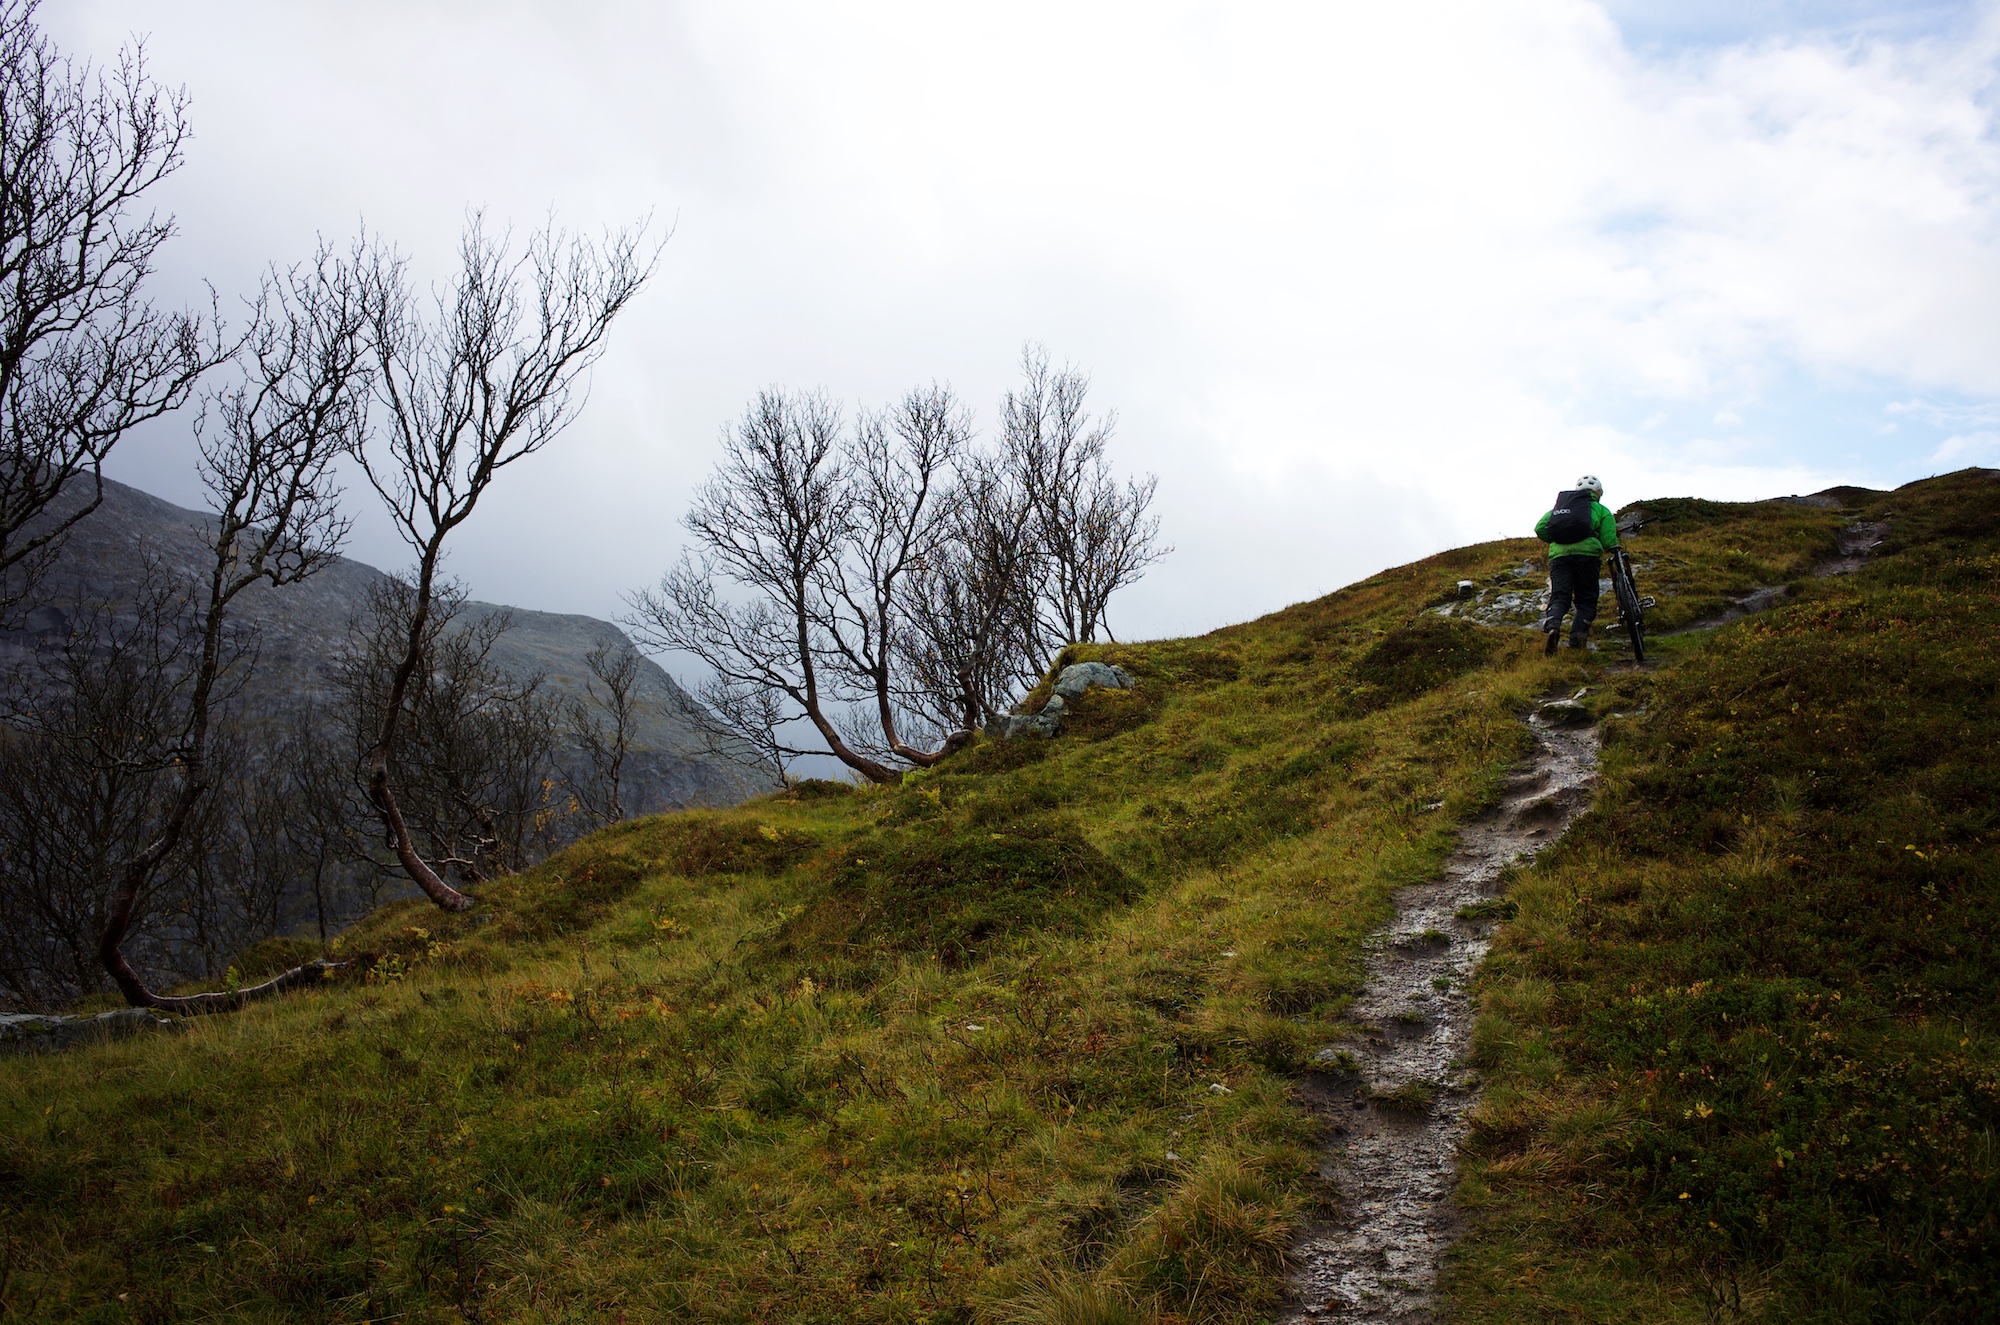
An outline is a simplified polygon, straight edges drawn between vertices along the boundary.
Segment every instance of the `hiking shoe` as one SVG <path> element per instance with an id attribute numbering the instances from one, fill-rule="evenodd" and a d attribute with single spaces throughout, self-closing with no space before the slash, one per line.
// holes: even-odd
<path id="1" fill-rule="evenodd" d="M 1577 638 L 1573 637 L 1570 642 L 1570 646 L 1573 650 L 1579 649 L 1591 652 L 1598 652 L 1598 646 L 1586 638 Z M 1548 651 L 1553 652 L 1553 647 Z"/>
<path id="2" fill-rule="evenodd" d="M 1560 639 L 1560 631 L 1550 631 L 1546 633 L 1545 656 L 1553 656 L 1557 651 Z"/>

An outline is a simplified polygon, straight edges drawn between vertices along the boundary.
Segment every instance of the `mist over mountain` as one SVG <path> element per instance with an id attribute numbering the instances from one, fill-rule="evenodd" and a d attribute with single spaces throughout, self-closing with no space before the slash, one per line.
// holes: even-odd
<path id="1" fill-rule="evenodd" d="M 171 504 L 138 489 L 106 479 L 104 504 L 70 532 L 22 630 L 0 634 L 0 662 L 20 659 L 35 636 L 65 630 L 98 603 L 118 611 L 131 604 L 150 563 L 178 576 L 203 576 L 213 559 L 202 533 L 213 517 Z M 335 700 L 330 665 L 350 647 L 351 626 L 364 615 L 370 592 L 390 578 L 375 567 L 342 556 L 305 582 L 278 589 L 259 583 L 232 604 L 232 621 L 254 634 L 255 663 L 237 706 L 241 719 L 252 725 L 278 724 L 307 704 L 330 710 Z M 731 804 L 775 786 L 769 775 L 748 763 L 714 755 L 684 715 L 689 701 L 683 689 L 656 663 L 641 657 L 637 685 L 637 720 L 623 776 L 627 813 L 648 814 L 686 806 Z M 596 646 L 633 647 L 619 627 L 600 619 L 467 601 L 458 617 L 458 628 L 474 628 L 504 614 L 510 623 L 494 644 L 489 659 L 515 681 L 542 676 L 544 692 L 561 700 L 587 697 L 587 656 Z M 81 504 L 81 492 L 65 500 Z"/>

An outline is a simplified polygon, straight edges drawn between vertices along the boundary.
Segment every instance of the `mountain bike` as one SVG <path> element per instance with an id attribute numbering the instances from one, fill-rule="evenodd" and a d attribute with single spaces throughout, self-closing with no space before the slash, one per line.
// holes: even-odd
<path id="1" fill-rule="evenodd" d="M 1656 605 L 1652 597 L 1642 597 L 1637 591 L 1629 556 L 1621 544 L 1613 548 L 1610 557 L 1610 576 L 1618 609 L 1619 623 L 1627 630 L 1633 649 L 1635 663 L 1644 661 L 1643 615 L 1645 609 Z"/>

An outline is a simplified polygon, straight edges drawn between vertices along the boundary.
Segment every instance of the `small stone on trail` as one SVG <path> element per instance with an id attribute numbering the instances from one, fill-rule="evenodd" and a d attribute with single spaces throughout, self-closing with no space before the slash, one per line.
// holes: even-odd
<path id="1" fill-rule="evenodd" d="M 1234 1092 L 1231 1089 L 1222 1083 L 1212 1083 L 1208 1090 L 1213 1094 L 1226 1095 Z"/>
<path id="2" fill-rule="evenodd" d="M 1594 720 L 1588 709 L 1573 699 L 1547 701 L 1537 708 L 1537 716 L 1546 725 L 1557 727 L 1584 727 L 1592 725 Z"/>

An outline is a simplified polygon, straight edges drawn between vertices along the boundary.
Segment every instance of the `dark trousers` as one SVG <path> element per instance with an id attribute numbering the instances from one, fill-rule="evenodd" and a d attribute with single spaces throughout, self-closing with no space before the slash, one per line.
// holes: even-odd
<path id="1" fill-rule="evenodd" d="M 1587 555 L 1553 557 L 1550 562 L 1551 596 L 1542 629 L 1547 634 L 1561 631 L 1564 616 L 1574 607 L 1575 616 L 1571 630 L 1572 644 L 1585 642 L 1596 616 L 1600 589 L 1600 557 Z"/>

